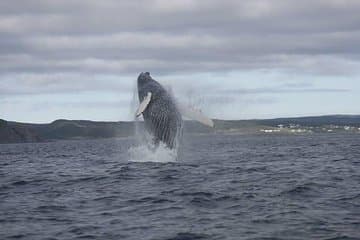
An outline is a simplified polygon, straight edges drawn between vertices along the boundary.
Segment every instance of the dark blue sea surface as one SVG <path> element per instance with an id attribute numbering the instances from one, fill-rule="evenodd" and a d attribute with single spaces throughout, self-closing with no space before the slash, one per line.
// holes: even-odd
<path id="1" fill-rule="evenodd" d="M 133 139 L 118 139 L 75 141 L 64 141 L 49 143 L 0 145 L 0 239 L 177 239 L 345 239 L 360 239 L 360 134 L 313 134 L 309 135 L 216 135 L 186 136 L 178 160 L 172 163 L 160 158 L 158 162 L 130 162 L 129 150 L 134 143 Z"/>

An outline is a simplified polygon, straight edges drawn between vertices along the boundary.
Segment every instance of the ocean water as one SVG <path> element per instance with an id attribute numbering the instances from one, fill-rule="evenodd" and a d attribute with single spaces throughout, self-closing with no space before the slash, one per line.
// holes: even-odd
<path id="1" fill-rule="evenodd" d="M 185 136 L 178 157 L 164 152 L 151 152 L 134 145 L 134 139 L 118 139 L 75 141 L 64 141 L 49 143 L 0 145 L 0 239 L 187 239 L 360 239 L 360 134 L 315 134 L 286 136 L 274 135 L 217 135 Z"/>

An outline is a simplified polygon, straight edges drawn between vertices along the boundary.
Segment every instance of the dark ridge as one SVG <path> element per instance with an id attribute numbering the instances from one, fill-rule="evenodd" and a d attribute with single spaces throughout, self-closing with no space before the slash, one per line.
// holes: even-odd
<path id="1" fill-rule="evenodd" d="M 0 119 L 0 143 L 15 143 L 24 142 L 22 143 L 31 142 L 37 142 L 42 141 L 42 139 L 38 133 L 30 128 L 20 125 L 18 126 L 4 120 Z"/>
<path id="2" fill-rule="evenodd" d="M 133 136 L 135 128 L 134 122 L 127 122 L 123 121 L 115 122 L 101 122 L 85 120 L 71 120 L 59 119 L 47 124 L 39 124 L 11 122 L 0 119 L 0 143 L 22 143 L 61 140 L 74 139 L 90 139 L 105 138 L 126 137 Z M 267 129 L 273 130 L 278 129 L 280 125 L 283 127 L 281 133 L 290 133 L 293 128 L 306 128 L 311 129 L 311 132 L 327 132 L 340 131 L 345 132 L 344 127 L 347 132 L 360 132 L 360 115 L 330 115 L 328 116 L 267 119 L 243 120 L 214 120 L 215 128 L 210 128 L 193 121 L 185 121 L 184 128 L 185 133 L 190 134 L 201 134 L 225 132 L 247 134 L 261 133 L 262 130 Z M 143 122 L 140 122 L 140 128 L 143 128 Z"/>

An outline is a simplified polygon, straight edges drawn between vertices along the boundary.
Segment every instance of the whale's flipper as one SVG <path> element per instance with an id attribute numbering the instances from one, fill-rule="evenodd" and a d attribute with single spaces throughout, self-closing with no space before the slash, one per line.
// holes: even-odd
<path id="1" fill-rule="evenodd" d="M 211 119 L 207 117 L 199 110 L 191 107 L 187 107 L 180 104 L 178 104 L 178 107 L 180 111 L 183 116 L 190 119 L 195 120 L 205 125 L 210 127 L 214 127 L 214 123 Z"/>
<path id="2" fill-rule="evenodd" d="M 140 104 L 138 110 L 136 112 L 136 117 L 138 117 L 144 112 L 151 100 L 152 93 L 150 92 L 148 92 L 147 95 Z"/>

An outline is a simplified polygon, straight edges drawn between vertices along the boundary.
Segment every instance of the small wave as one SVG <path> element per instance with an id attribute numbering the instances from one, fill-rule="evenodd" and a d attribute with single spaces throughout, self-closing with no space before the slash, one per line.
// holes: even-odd
<path id="1" fill-rule="evenodd" d="M 74 226 L 69 228 L 71 229 L 67 230 L 71 233 L 73 233 L 80 236 L 76 237 L 78 238 L 90 239 L 94 239 L 97 238 L 93 235 L 89 234 L 89 231 L 95 231 L 101 227 L 94 225 L 83 225 L 81 226 Z"/>
<path id="2" fill-rule="evenodd" d="M 147 196 L 149 197 L 145 197 L 138 199 L 132 199 L 127 201 L 130 203 L 137 203 L 135 204 L 144 203 L 156 203 L 154 204 L 158 203 L 159 204 L 167 202 L 171 203 L 173 202 L 175 202 L 169 199 L 156 197 L 152 196 Z"/>
<path id="3" fill-rule="evenodd" d="M 175 149 L 171 149 L 167 148 L 164 144 L 160 143 L 160 145 L 156 148 L 152 149 L 147 146 L 148 145 L 141 145 L 133 147 L 131 147 L 128 151 L 129 157 L 129 161 L 134 162 L 161 162 L 159 163 L 175 162 L 177 158 L 177 150 Z"/>
<path id="4" fill-rule="evenodd" d="M 232 201 L 236 202 L 240 200 L 240 198 L 236 196 L 227 195 L 223 195 L 223 196 L 218 197 L 215 199 L 217 202 Z"/>
<path id="5" fill-rule="evenodd" d="M 64 211 L 68 208 L 66 206 L 60 205 L 41 205 L 43 206 L 39 206 L 35 209 L 38 211 L 43 213 L 46 212 L 60 211 Z"/>
<path id="6" fill-rule="evenodd" d="M 176 236 L 168 238 L 165 239 L 168 240 L 187 240 L 204 239 L 208 239 L 209 237 L 209 235 L 203 234 L 199 234 L 188 232 L 180 232 L 182 233 L 177 233 Z"/>
<path id="7" fill-rule="evenodd" d="M 11 239 L 17 239 L 24 238 L 27 236 L 23 234 L 16 234 L 9 237 Z"/>
<path id="8" fill-rule="evenodd" d="M 302 184 L 291 187 L 291 188 L 281 192 L 280 195 L 299 196 L 314 196 L 318 194 L 319 193 L 319 189 L 324 186 L 314 183 L 304 183 L 306 184 Z"/>
<path id="9" fill-rule="evenodd" d="M 25 185 L 29 183 L 29 182 L 24 180 L 21 180 L 11 183 L 15 186 Z"/>
<path id="10" fill-rule="evenodd" d="M 68 185 L 70 185 L 78 183 L 82 183 L 92 181 L 97 181 L 102 180 L 108 178 L 105 176 L 82 176 L 84 177 L 80 177 L 64 181 L 63 184 Z"/>
<path id="11" fill-rule="evenodd" d="M 11 183 L 11 185 L 16 186 L 21 186 L 29 184 L 43 184 L 41 183 L 48 181 L 52 181 L 48 179 L 34 179 L 32 180 L 18 180 Z M 2 188 L 1 186 L 0 189 Z"/>
<path id="12" fill-rule="evenodd" d="M 214 202 L 211 198 L 199 197 L 193 197 L 190 202 L 192 204 L 196 206 L 201 207 L 210 208 L 215 207 L 217 206 L 215 200 Z"/>
<path id="13" fill-rule="evenodd" d="M 210 192 L 207 192 L 198 191 L 194 192 L 183 192 L 179 193 L 179 196 L 186 196 L 201 197 L 207 197 L 209 198 L 213 196 L 214 195 Z"/>
<path id="14" fill-rule="evenodd" d="M 356 195 L 348 196 L 344 196 L 337 199 L 335 200 L 338 201 L 348 201 L 360 199 L 360 194 L 354 194 Z"/>
<path id="15" fill-rule="evenodd" d="M 258 166 L 260 167 L 254 166 L 256 167 L 250 167 L 245 169 L 246 172 L 248 173 L 263 172 L 267 170 L 267 167 L 265 166 Z"/>
<path id="16" fill-rule="evenodd" d="M 343 236 L 338 236 L 330 238 L 325 239 L 327 240 L 355 240 L 359 238 L 357 238 L 349 237 L 345 235 L 341 235 Z"/>
<path id="17" fill-rule="evenodd" d="M 113 195 L 111 196 L 103 196 L 92 199 L 95 201 L 101 201 L 110 202 L 114 201 L 118 199 L 118 196 Z"/>
<path id="18" fill-rule="evenodd" d="M 180 178 L 170 175 L 166 175 L 164 176 L 160 176 L 159 179 L 161 181 L 166 181 L 177 180 Z"/>

